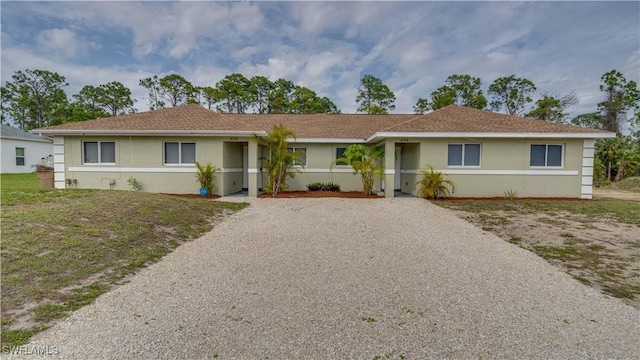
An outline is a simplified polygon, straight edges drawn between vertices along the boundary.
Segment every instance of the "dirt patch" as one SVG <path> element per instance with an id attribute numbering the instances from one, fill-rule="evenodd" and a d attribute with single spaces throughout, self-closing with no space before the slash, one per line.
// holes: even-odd
<path id="1" fill-rule="evenodd" d="M 534 210 L 515 204 L 501 210 L 493 208 L 489 210 L 485 208 L 480 211 L 466 211 L 456 206 L 454 201 L 436 201 L 435 203 L 451 209 L 460 217 L 487 231 L 494 233 L 509 242 L 531 251 L 546 259 L 550 263 L 560 268 L 578 280 L 599 290 L 606 294 L 620 298 L 630 305 L 640 309 L 640 232 L 638 225 L 621 222 L 606 216 L 595 219 L 591 216 L 570 211 L 544 211 Z"/>
<path id="2" fill-rule="evenodd" d="M 640 193 L 619 190 L 609 189 L 593 189 L 593 198 L 612 198 L 625 200 L 640 201 Z"/>
<path id="3" fill-rule="evenodd" d="M 329 198 L 327 197 L 336 198 L 360 198 L 373 199 L 384 198 L 383 196 L 373 195 L 365 195 L 364 193 L 356 191 L 328 192 L 330 191 L 286 191 L 275 195 L 265 193 L 260 195 L 259 194 L 259 198 Z"/>

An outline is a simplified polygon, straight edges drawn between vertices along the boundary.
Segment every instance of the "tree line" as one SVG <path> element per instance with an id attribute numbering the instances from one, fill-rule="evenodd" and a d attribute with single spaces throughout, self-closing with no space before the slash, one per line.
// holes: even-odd
<path id="1" fill-rule="evenodd" d="M 640 92 L 635 81 L 627 81 L 621 72 L 613 70 L 601 76 L 601 88 L 603 99 L 592 112 L 571 118 L 571 107 L 579 102 L 574 92 L 563 95 L 543 93 L 527 113 L 526 109 L 533 101 L 533 96 L 537 88 L 531 80 L 510 75 L 498 78 L 488 87 L 487 96 L 483 92 L 481 79 L 465 74 L 453 74 L 446 79 L 444 84 L 432 92 L 429 97 L 419 98 L 413 107 L 415 114 L 421 114 L 453 104 L 480 109 L 490 109 L 512 115 L 530 117 L 546 121 L 563 122 L 620 133 L 624 123 L 640 125 Z M 163 77 L 154 76 L 140 79 L 138 84 L 148 91 L 148 108 L 155 109 L 193 103 L 224 113 L 284 113 L 297 114 L 320 113 L 341 113 L 331 98 L 317 96 L 315 91 L 282 78 L 272 81 L 263 76 L 246 77 L 238 72 L 225 76 L 213 86 L 196 86 L 179 74 L 170 74 Z M 28 70 L 18 71 L 0 88 L 2 97 L 2 121 L 6 122 L 10 117 L 21 129 L 27 129 L 135 112 L 135 100 L 131 96 L 131 90 L 119 82 L 111 82 L 97 86 L 87 85 L 69 99 L 63 89 L 68 85 L 64 76 L 45 70 Z M 366 75 L 361 78 L 355 101 L 358 105 L 357 111 L 368 114 L 386 114 L 395 108 L 395 95 L 380 79 L 372 75 Z M 635 110 L 634 119 L 627 119 L 625 115 L 631 110 Z"/>
<path id="2" fill-rule="evenodd" d="M 600 88 L 602 99 L 593 111 L 570 118 L 571 108 L 579 102 L 573 91 L 564 95 L 544 93 L 527 112 L 537 88 L 531 80 L 510 75 L 498 78 L 488 87 L 487 98 L 483 92 L 481 79 L 464 74 L 453 74 L 427 98 L 419 98 L 412 109 L 418 115 L 454 104 L 462 106 L 499 111 L 512 115 L 529 117 L 547 121 L 570 123 L 581 126 L 616 132 L 617 138 L 598 141 L 595 155 L 594 178 L 597 183 L 607 183 L 637 174 L 640 170 L 640 130 L 631 136 L 622 136 L 623 126 L 631 129 L 640 124 L 640 92 L 635 81 L 628 81 L 620 71 L 613 70 L 602 75 Z M 238 72 L 224 77 L 213 86 L 196 86 L 177 73 L 160 77 L 156 76 L 140 79 L 139 85 L 148 90 L 148 107 L 155 109 L 193 103 L 224 113 L 256 113 L 260 114 L 279 113 L 301 114 L 316 113 L 341 113 L 335 104 L 328 97 L 320 97 L 312 90 L 285 79 L 270 80 L 263 76 L 246 77 Z M 63 88 L 68 85 L 64 76 L 45 70 L 31 70 L 18 71 L 1 88 L 1 119 L 4 124 L 10 119 L 22 129 L 28 130 L 40 127 L 136 112 L 131 90 L 119 82 L 114 81 L 96 86 L 87 85 L 69 99 Z M 386 114 L 395 108 L 395 95 L 380 79 L 372 75 L 365 75 L 360 80 L 355 101 L 358 105 L 357 112 L 369 114 Z M 630 110 L 634 111 L 633 118 L 626 118 Z"/>
<path id="3" fill-rule="evenodd" d="M 237 72 L 226 76 L 213 86 L 196 86 L 179 74 L 172 74 L 162 77 L 155 76 L 141 79 L 138 84 L 148 91 L 148 105 L 151 110 L 193 103 L 225 113 L 291 113 L 296 114 L 319 113 L 341 113 L 335 104 L 328 97 L 319 97 L 315 91 L 285 79 L 279 79 L 273 82 L 263 76 L 255 76 L 249 79 Z M 11 81 L 7 81 L 1 88 L 2 122 L 6 122 L 10 119 L 22 129 L 26 130 L 41 127 L 136 112 L 134 105 L 137 100 L 131 97 L 131 90 L 119 82 L 111 82 L 97 86 L 87 85 L 69 99 L 64 89 L 68 84 L 64 76 L 47 70 L 27 70 L 15 72 Z"/>

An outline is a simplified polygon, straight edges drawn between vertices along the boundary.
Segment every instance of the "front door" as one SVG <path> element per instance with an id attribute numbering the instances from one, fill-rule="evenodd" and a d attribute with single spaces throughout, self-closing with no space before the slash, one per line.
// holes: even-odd
<path id="1" fill-rule="evenodd" d="M 248 146 L 243 146 L 243 183 L 242 187 L 244 191 L 248 191 Z"/>
<path id="2" fill-rule="evenodd" d="M 395 169 L 394 186 L 394 190 L 400 190 L 401 186 L 401 147 L 396 145 L 395 150 Z"/>

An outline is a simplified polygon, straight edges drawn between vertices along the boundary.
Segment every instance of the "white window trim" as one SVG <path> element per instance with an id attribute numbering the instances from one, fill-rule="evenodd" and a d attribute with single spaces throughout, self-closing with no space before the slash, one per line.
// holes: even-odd
<path id="1" fill-rule="evenodd" d="M 116 162 L 102 162 L 100 161 L 102 157 L 101 154 L 101 143 L 113 143 L 114 145 L 114 159 L 115 157 L 115 141 L 82 141 L 82 163 L 83 165 L 94 166 L 111 166 L 116 165 Z M 98 145 L 98 162 L 96 163 L 89 162 L 88 164 L 85 160 L 84 152 L 85 154 L 85 143 L 97 143 Z"/>
<path id="2" fill-rule="evenodd" d="M 26 166 L 26 148 L 22 147 L 15 147 L 15 158 L 16 166 Z M 23 155 L 21 156 L 17 155 L 18 149 L 22 149 L 22 151 Z M 20 159 L 21 157 L 23 161 L 22 160 L 23 164 L 21 165 L 17 165 L 19 157 Z"/>
<path id="3" fill-rule="evenodd" d="M 536 145 L 545 146 L 545 166 L 529 166 L 529 168 L 534 169 L 563 169 L 565 165 L 565 148 L 566 148 L 565 144 L 549 143 L 531 143 L 529 147 L 529 163 L 531 163 L 531 157 L 532 153 L 531 150 L 532 146 Z M 561 166 L 552 166 L 546 165 L 548 162 L 548 147 L 551 146 L 561 146 Z"/>
<path id="4" fill-rule="evenodd" d="M 197 143 L 188 141 L 183 142 L 179 141 L 164 141 L 162 148 L 162 158 L 163 166 L 168 166 L 172 167 L 176 166 L 181 167 L 179 166 L 186 167 L 195 167 L 195 161 L 197 161 Z M 195 159 L 194 163 L 182 163 L 182 143 L 189 144 L 194 144 L 195 150 Z M 178 143 L 178 157 L 179 163 L 166 163 L 166 143 Z"/>
<path id="5" fill-rule="evenodd" d="M 287 150 L 291 149 L 292 152 L 295 152 L 297 150 L 304 150 L 305 152 L 304 160 L 304 164 L 300 165 L 301 164 L 296 164 L 294 163 L 293 167 L 299 167 L 301 168 L 308 165 L 308 152 L 307 147 L 299 146 L 290 146 L 286 148 L 288 149 Z"/>
<path id="6" fill-rule="evenodd" d="M 482 143 L 448 143 L 447 146 L 447 168 L 481 168 L 482 162 Z M 479 150 L 479 164 L 477 165 L 465 165 L 464 162 L 466 145 L 479 145 L 480 149 Z M 463 164 L 461 165 L 449 165 L 448 162 L 448 153 L 449 145 L 462 145 L 461 161 Z"/>

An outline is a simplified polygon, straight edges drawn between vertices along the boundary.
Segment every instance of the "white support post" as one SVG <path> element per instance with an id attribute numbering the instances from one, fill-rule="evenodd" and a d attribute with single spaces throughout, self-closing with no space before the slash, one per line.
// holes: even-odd
<path id="1" fill-rule="evenodd" d="M 66 189 L 66 184 L 65 153 L 64 137 L 53 137 L 54 157 L 54 187 L 57 189 Z"/>
<path id="2" fill-rule="evenodd" d="M 591 139 L 584 139 L 583 142 L 583 155 L 582 159 L 581 182 L 581 199 L 592 199 L 593 189 L 593 170 L 595 147 L 595 140 Z"/>

